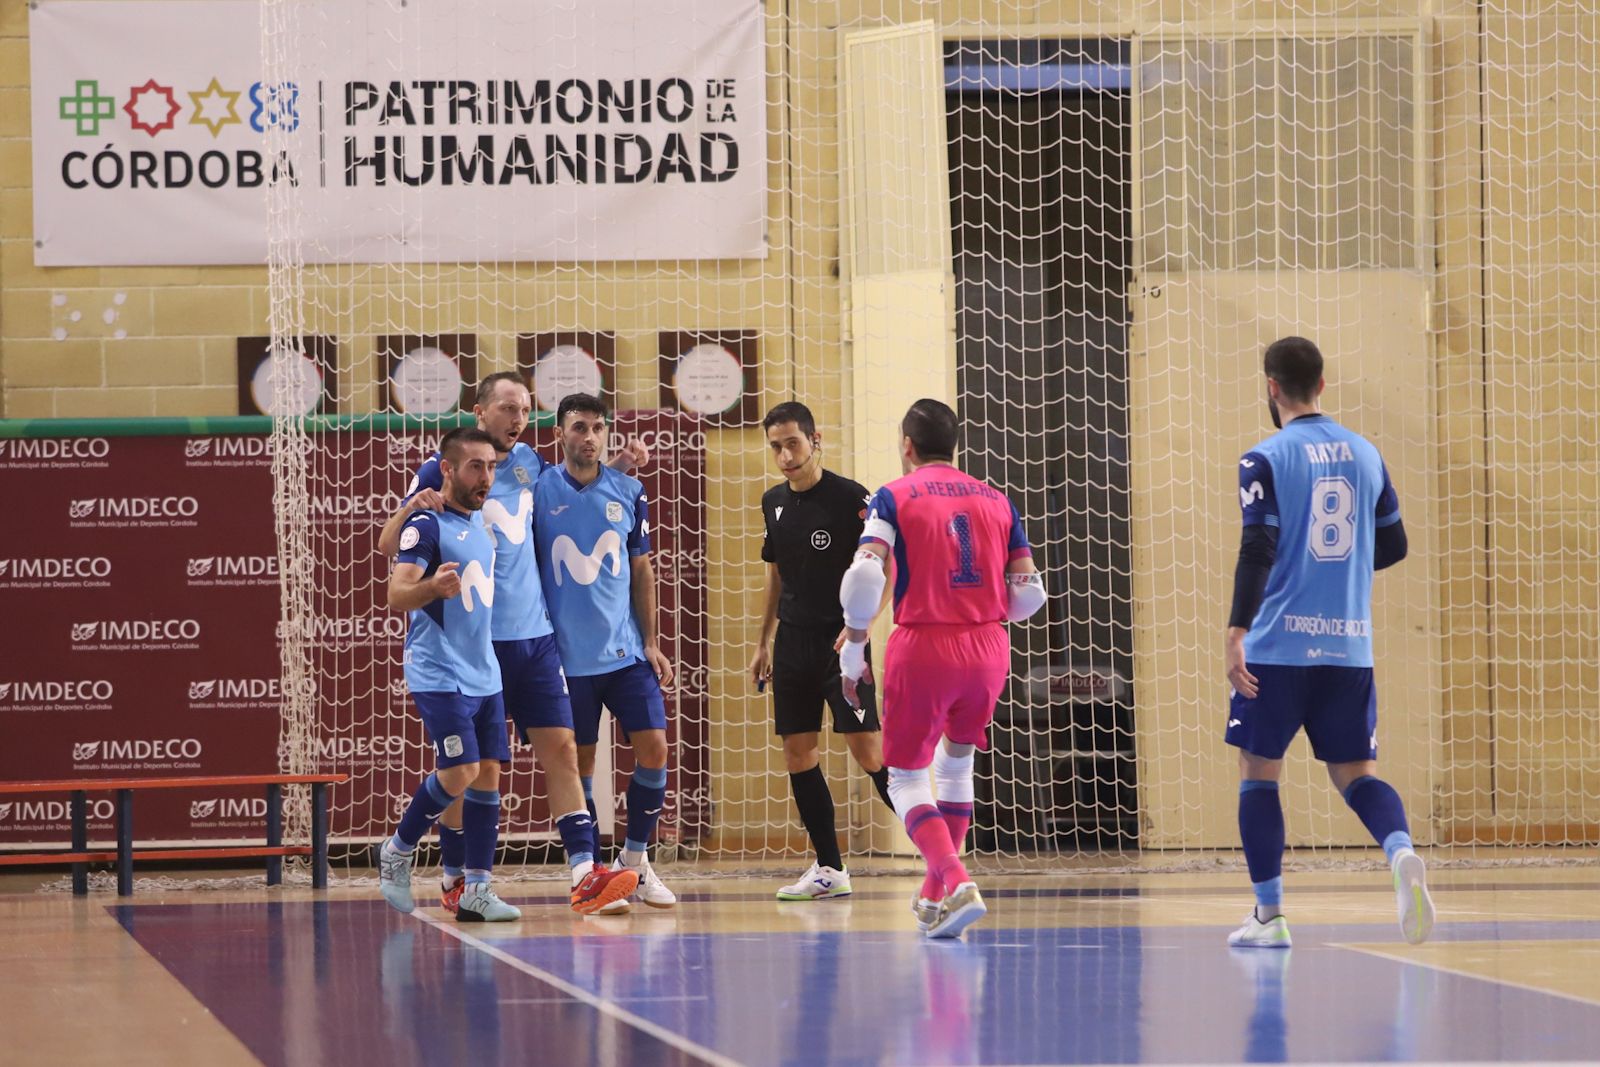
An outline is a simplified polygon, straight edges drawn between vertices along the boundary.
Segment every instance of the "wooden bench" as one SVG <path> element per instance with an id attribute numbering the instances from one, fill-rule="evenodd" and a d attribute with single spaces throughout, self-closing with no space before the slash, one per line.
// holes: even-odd
<path id="1" fill-rule="evenodd" d="M 134 860 L 224 859 L 231 858 L 266 859 L 266 884 L 281 885 L 283 856 L 310 856 L 313 888 L 327 887 L 327 786 L 347 782 L 347 774 L 327 775 L 259 775 L 164 778 L 118 778 L 79 780 L 48 780 L 0 783 L 0 795 L 67 793 L 71 795 L 71 845 L 69 851 L 0 854 L 0 866 L 71 864 L 73 894 L 88 894 L 88 863 L 116 861 L 119 896 L 132 896 Z M 266 789 L 266 846 L 201 846 L 186 848 L 134 849 L 132 819 L 133 793 L 140 790 L 243 787 L 263 785 Z M 310 847 L 282 845 L 282 786 L 310 784 L 312 796 L 312 838 Z M 117 844 L 114 851 L 89 851 L 87 847 L 87 795 L 110 792 L 115 795 Z"/>

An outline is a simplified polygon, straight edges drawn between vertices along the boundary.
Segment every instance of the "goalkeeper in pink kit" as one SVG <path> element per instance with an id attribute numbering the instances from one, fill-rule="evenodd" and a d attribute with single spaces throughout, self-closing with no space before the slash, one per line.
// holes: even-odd
<path id="1" fill-rule="evenodd" d="M 873 496 L 858 552 L 840 587 L 847 633 L 839 655 L 846 696 L 855 701 L 855 684 L 868 672 L 864 653 L 868 630 L 881 602 L 888 556 L 894 558 L 894 631 L 886 648 L 883 687 L 883 749 L 891 800 L 928 865 L 925 881 L 912 906 L 919 926 L 929 938 L 954 938 L 986 913 L 986 907 L 957 854 L 972 819 L 974 751 L 987 745 L 987 730 L 1011 666 L 1006 621 L 1023 621 L 1043 607 L 1046 595 L 1016 508 L 1003 493 L 953 467 L 958 431 L 955 413 L 943 403 L 925 398 L 912 405 L 901 422 L 902 477 L 883 487 Z"/>

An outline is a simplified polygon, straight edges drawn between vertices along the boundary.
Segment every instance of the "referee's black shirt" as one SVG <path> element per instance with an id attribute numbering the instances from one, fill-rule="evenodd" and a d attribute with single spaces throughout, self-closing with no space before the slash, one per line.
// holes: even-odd
<path id="1" fill-rule="evenodd" d="M 870 496 L 861 485 L 825 469 L 818 484 L 804 492 L 794 492 L 786 481 L 768 490 L 761 499 L 766 532 L 760 558 L 777 566 L 782 587 L 778 610 L 778 622 L 792 626 L 841 628 L 844 622 L 838 594 L 844 573 L 851 564 L 859 544 Z"/>

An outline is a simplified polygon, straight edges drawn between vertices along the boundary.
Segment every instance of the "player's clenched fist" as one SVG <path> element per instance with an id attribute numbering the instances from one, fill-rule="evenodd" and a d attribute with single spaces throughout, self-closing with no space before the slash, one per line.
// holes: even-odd
<path id="1" fill-rule="evenodd" d="M 613 466 L 625 472 L 644 467 L 649 461 L 649 451 L 638 437 L 629 437 L 624 445 L 619 449 L 618 454 L 613 460 Z"/>
<path id="2" fill-rule="evenodd" d="M 461 591 L 461 581 L 458 571 L 460 566 L 454 561 L 441 563 L 430 580 L 437 599 L 450 599 L 459 595 Z"/>

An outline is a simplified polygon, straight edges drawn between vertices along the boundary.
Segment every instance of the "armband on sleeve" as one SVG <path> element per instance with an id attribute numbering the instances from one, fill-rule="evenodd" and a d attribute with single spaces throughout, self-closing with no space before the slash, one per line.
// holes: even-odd
<path id="1" fill-rule="evenodd" d="M 840 601 L 847 627 L 854 629 L 867 629 L 878 610 L 886 580 L 883 561 L 870 552 L 861 549 L 842 579 L 840 590 Z"/>
<path id="2" fill-rule="evenodd" d="M 1043 607 L 1046 601 L 1046 595 L 1041 576 L 1038 572 L 1020 572 L 1007 575 L 1008 608 L 1006 617 L 1012 622 L 1023 621 L 1035 614 Z"/>

